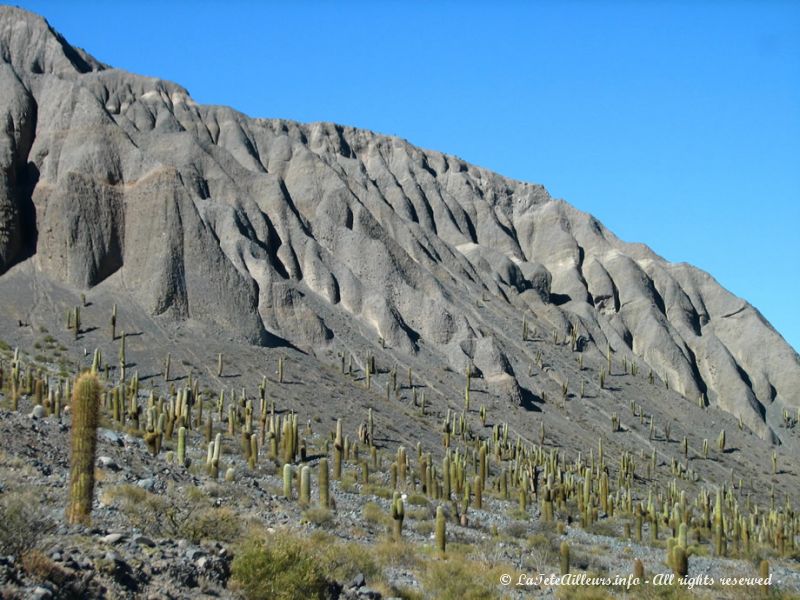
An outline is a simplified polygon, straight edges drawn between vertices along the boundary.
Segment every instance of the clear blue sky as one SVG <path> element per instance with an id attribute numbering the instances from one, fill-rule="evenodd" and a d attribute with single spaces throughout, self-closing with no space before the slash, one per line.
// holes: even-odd
<path id="1" fill-rule="evenodd" d="M 331 121 L 400 136 L 423 147 L 444 151 L 512 177 L 544 184 L 551 193 L 595 215 L 624 240 L 644 242 L 670 261 L 688 261 L 710 272 L 726 287 L 754 304 L 797 350 L 800 345 L 800 2 L 558 2 L 489 4 L 462 2 L 277 3 L 61 2 L 30 1 L 21 5 L 42 14 L 72 43 L 85 48 L 102 61 L 130 71 L 176 81 L 186 87 L 198 102 L 230 105 L 252 116 Z"/>

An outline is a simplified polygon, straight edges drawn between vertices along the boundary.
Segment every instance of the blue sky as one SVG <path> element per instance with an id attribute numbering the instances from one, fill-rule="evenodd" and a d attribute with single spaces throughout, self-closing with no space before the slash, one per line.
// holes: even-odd
<path id="1" fill-rule="evenodd" d="M 722 284 L 757 307 L 796 349 L 800 349 L 800 42 L 800 2 L 549 2 L 519 3 L 439 2 L 299 3 L 21 2 L 23 7 L 43 14 L 69 41 L 115 67 L 179 82 L 201 103 L 228 104 L 252 116 L 331 121 L 401 136 L 420 146 L 447 152 L 512 177 L 544 184 L 551 193 L 594 215 L 624 240 L 644 242 L 668 260 L 690 262 L 710 272 Z"/>

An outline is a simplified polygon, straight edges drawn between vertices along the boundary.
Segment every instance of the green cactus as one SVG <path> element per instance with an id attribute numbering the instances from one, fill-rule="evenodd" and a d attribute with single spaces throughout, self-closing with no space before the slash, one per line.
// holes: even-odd
<path id="1" fill-rule="evenodd" d="M 759 578 L 765 581 L 761 584 L 764 586 L 764 590 L 767 591 L 769 590 L 769 583 L 768 583 L 770 576 L 770 567 L 768 559 L 762 559 L 759 564 Z"/>
<path id="2" fill-rule="evenodd" d="M 69 503 L 67 510 L 67 519 L 70 524 L 90 522 L 94 487 L 94 469 L 99 411 L 100 385 L 95 375 L 85 373 L 79 377 L 74 389 L 72 401 L 71 457 Z"/>
<path id="3" fill-rule="evenodd" d="M 716 503 L 714 513 L 714 533 L 715 551 L 718 556 L 724 556 L 726 548 L 725 549 L 726 544 L 723 515 L 722 514 L 722 492 L 720 488 L 717 488 Z"/>
<path id="4" fill-rule="evenodd" d="M 671 566 L 676 577 L 685 578 L 688 574 L 688 556 L 685 548 L 679 545 L 675 545 L 672 550 L 672 555 Z"/>
<path id="5" fill-rule="evenodd" d="M 634 578 L 639 580 L 640 583 L 644 580 L 644 566 L 642 561 L 638 558 L 634 560 L 634 567 L 633 572 Z"/>
<path id="6" fill-rule="evenodd" d="M 319 482 L 320 492 L 319 490 L 320 505 L 325 508 L 329 508 L 330 504 L 329 467 L 327 458 L 322 457 L 319 462 Z"/>
<path id="7" fill-rule="evenodd" d="M 342 462 L 344 446 L 342 432 L 342 424 L 341 419 L 337 419 L 336 434 L 334 442 L 334 452 L 333 475 L 334 480 L 340 480 L 342 471 Z"/>
<path id="8" fill-rule="evenodd" d="M 722 429 L 718 437 L 717 443 L 719 452 L 724 452 L 725 448 L 726 436 L 725 431 L 726 430 Z"/>
<path id="9" fill-rule="evenodd" d="M 178 437 L 177 456 L 178 464 L 185 467 L 186 461 L 186 428 L 181 426 L 178 430 Z"/>
<path id="10" fill-rule="evenodd" d="M 393 522 L 393 535 L 395 540 L 401 539 L 402 535 L 402 527 L 404 519 L 404 504 L 401 496 L 399 492 L 394 492 L 393 499 L 391 505 L 391 511 Z"/>
<path id="11" fill-rule="evenodd" d="M 443 557 L 446 553 L 446 523 L 444 510 L 442 506 L 438 506 L 436 510 L 435 531 L 436 546 L 439 552 Z"/>
<path id="12" fill-rule="evenodd" d="M 310 504 L 311 492 L 311 488 L 310 467 L 306 465 L 301 468 L 300 473 L 300 485 L 299 500 L 301 505 L 306 506 Z"/>
<path id="13" fill-rule="evenodd" d="M 565 575 L 569 574 L 570 570 L 570 549 L 569 545 L 566 541 L 562 541 L 560 545 L 560 574 Z"/>
<path id="14" fill-rule="evenodd" d="M 283 474 L 283 494 L 285 498 L 290 499 L 292 498 L 292 486 L 293 470 L 291 465 L 287 463 L 284 465 Z"/>
<path id="15" fill-rule="evenodd" d="M 224 362 L 223 364 L 223 353 L 219 353 L 218 355 L 217 366 L 217 377 L 221 377 L 223 373 Z"/>

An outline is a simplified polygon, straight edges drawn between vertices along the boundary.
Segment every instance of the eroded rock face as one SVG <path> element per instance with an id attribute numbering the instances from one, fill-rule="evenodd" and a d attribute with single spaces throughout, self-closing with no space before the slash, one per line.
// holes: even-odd
<path id="1" fill-rule="evenodd" d="M 229 108 L 196 105 L 181 86 L 112 69 L 67 44 L 43 19 L 19 9 L 0 7 L 0 222 L 0 274 L 33 253 L 35 267 L 45 275 L 82 289 L 112 281 L 154 316 L 210 323 L 250 343 L 266 344 L 278 337 L 309 350 L 341 340 L 381 336 L 392 352 L 415 353 L 423 342 L 449 368 L 461 370 L 468 364 L 506 386 L 514 399 L 521 394 L 514 374 L 531 360 L 518 340 L 523 317 L 544 338 L 564 339 L 575 326 L 588 352 L 604 356 L 608 348 L 659 377 L 691 400 L 704 393 L 711 403 L 740 416 L 758 434 L 768 438 L 783 409 L 800 406 L 800 358 L 751 305 L 724 290 L 707 274 L 685 264 L 669 264 L 642 245 L 623 243 L 592 217 L 550 197 L 542 186 L 511 180 L 438 152 L 421 150 L 400 139 L 326 123 L 302 124 L 280 120 L 251 119 Z"/>

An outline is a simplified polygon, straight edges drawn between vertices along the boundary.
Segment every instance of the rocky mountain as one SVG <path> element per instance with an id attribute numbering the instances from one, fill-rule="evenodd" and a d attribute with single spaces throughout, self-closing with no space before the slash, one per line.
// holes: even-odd
<path id="1" fill-rule="evenodd" d="M 424 359 L 424 365 L 463 373 L 467 365 L 512 405 L 555 395 L 566 377 L 556 359 L 538 380 L 525 373 L 537 358 L 521 335 L 524 326 L 533 338 L 581 349 L 590 372 L 600 372 L 611 354 L 616 364 L 635 365 L 696 405 L 699 398 L 737 417 L 761 438 L 798 447 L 796 438 L 780 427 L 786 410 L 795 416 L 800 405 L 800 357 L 750 304 L 725 290 L 711 276 L 689 265 L 669 263 L 643 245 L 623 242 L 591 216 L 549 195 L 543 186 L 508 179 L 447 154 L 418 148 L 401 139 L 340 125 L 251 118 L 227 107 L 198 105 L 180 85 L 116 70 L 69 44 L 40 17 L 16 8 L 0 7 L 0 180 L 0 288 L 33 278 L 74 291 L 96 290 L 128 299 L 163 327 L 192 323 L 209 333 L 260 346 L 287 344 L 314 355 L 379 347 L 398 360 Z M 4 315 L 24 321 L 29 304 L 5 307 Z"/>

